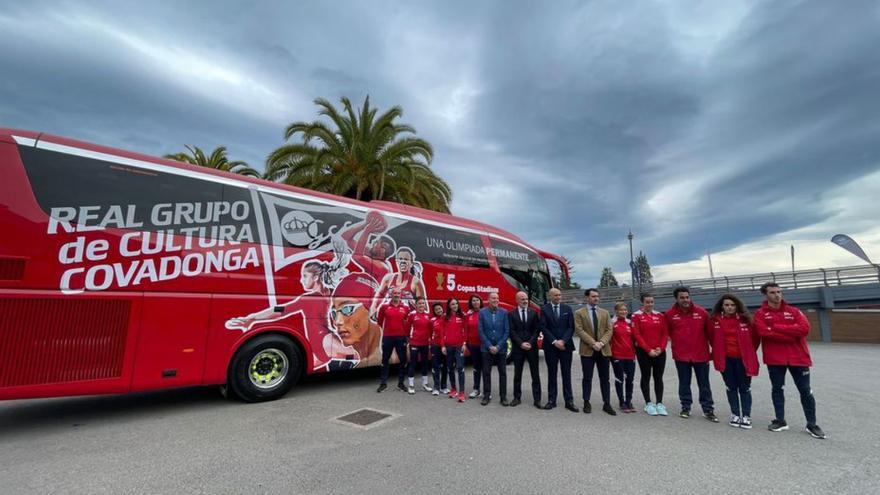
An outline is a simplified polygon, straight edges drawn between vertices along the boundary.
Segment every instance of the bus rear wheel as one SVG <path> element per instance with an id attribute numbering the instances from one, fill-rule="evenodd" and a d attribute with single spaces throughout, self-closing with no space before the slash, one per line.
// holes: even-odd
<path id="1" fill-rule="evenodd" d="M 245 343 L 236 353 L 231 363 L 227 380 L 228 386 L 233 395 L 246 402 L 259 402 L 272 400 L 282 397 L 296 384 L 303 372 L 303 358 L 298 348 L 289 338 L 279 335 L 269 334 L 259 336 Z"/>

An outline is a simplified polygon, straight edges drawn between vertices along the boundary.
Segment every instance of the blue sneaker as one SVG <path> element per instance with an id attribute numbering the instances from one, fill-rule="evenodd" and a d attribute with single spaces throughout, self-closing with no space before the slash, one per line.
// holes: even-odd
<path id="1" fill-rule="evenodd" d="M 651 416 L 655 416 L 658 414 L 656 406 L 652 403 L 648 403 L 645 407 L 644 410 L 647 414 Z"/>
<path id="2" fill-rule="evenodd" d="M 661 403 L 656 404 L 656 411 L 658 415 L 663 416 L 667 416 L 668 414 L 666 407 Z"/>

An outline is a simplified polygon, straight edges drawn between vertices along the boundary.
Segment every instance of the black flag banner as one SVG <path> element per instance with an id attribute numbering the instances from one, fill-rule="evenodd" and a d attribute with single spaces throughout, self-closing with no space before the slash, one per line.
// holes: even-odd
<path id="1" fill-rule="evenodd" d="M 844 234 L 838 234 L 831 237 L 831 242 L 834 243 L 870 264 L 872 264 L 872 262 L 863 249 L 859 246 L 857 242 L 849 236 Z"/>

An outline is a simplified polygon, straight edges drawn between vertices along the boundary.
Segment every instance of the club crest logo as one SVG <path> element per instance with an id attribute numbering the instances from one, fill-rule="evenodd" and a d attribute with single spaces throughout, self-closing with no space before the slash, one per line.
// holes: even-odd
<path id="1" fill-rule="evenodd" d="M 319 236 L 318 228 L 322 221 L 314 219 L 309 213 L 298 210 L 291 210 L 282 217 L 281 222 L 282 235 L 286 241 L 295 246 L 300 247 L 308 245 Z"/>

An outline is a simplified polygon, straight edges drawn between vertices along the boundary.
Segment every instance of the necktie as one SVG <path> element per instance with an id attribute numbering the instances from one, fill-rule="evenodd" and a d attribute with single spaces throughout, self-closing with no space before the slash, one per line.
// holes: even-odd
<path id="1" fill-rule="evenodd" d="M 591 307 L 592 313 L 592 322 L 594 333 L 595 340 L 596 339 L 598 339 L 598 322 L 595 305 Z"/>
<path id="2" fill-rule="evenodd" d="M 521 307 L 521 321 L 524 322 L 526 321 L 526 316 L 525 309 L 522 309 Z"/>
<path id="3" fill-rule="evenodd" d="M 557 320 L 559 317 L 559 307 L 558 305 L 554 305 L 554 313 Z"/>

